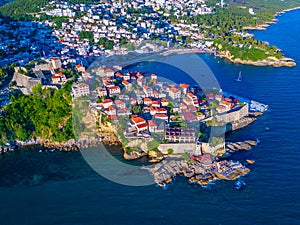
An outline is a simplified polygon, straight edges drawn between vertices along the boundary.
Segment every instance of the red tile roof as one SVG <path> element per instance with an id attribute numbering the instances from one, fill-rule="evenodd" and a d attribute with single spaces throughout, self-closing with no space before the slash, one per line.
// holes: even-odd
<path id="1" fill-rule="evenodd" d="M 146 123 L 146 120 L 138 116 L 134 115 L 133 115 L 131 119 L 132 119 L 133 122 L 137 124 L 140 123 Z"/>
<path id="2" fill-rule="evenodd" d="M 180 87 L 184 89 L 186 89 L 190 86 L 187 84 L 180 84 Z"/>
<path id="3" fill-rule="evenodd" d="M 183 114 L 184 119 L 188 121 L 193 121 L 197 120 L 197 119 L 196 115 L 190 112 L 187 112 Z"/>

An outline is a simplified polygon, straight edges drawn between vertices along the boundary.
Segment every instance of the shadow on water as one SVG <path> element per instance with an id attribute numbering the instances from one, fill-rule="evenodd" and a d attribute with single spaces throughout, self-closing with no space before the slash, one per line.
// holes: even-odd
<path id="1" fill-rule="evenodd" d="M 0 186 L 32 185 L 37 185 L 52 181 L 59 181 L 76 179 L 88 176 L 99 176 L 86 164 L 79 151 L 65 152 L 61 152 L 57 150 L 49 149 L 39 146 L 33 146 L 31 147 L 17 149 L 13 152 L 6 153 L 0 161 L 0 169 L 1 173 L 0 180 Z"/>
<path id="2" fill-rule="evenodd" d="M 39 185 L 48 182 L 70 180 L 89 177 L 101 176 L 91 168 L 82 156 L 79 150 L 77 151 L 69 151 L 69 152 L 46 148 L 42 146 L 31 146 L 24 148 L 18 148 L 12 152 L 8 152 L 1 155 L 0 164 L 0 169 L 1 173 L 0 180 L 0 186 L 33 185 Z M 124 160 L 122 146 L 106 146 L 106 148 L 112 156 L 121 162 L 130 165 L 138 166 L 149 165 L 148 159 L 146 156 L 139 159 L 130 161 Z M 82 151 L 90 151 L 86 149 Z"/>

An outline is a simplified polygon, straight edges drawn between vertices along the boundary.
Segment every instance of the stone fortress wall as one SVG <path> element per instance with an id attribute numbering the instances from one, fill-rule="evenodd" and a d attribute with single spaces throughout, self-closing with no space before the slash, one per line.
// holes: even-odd
<path id="1" fill-rule="evenodd" d="M 17 85 L 18 86 L 19 86 L 21 91 L 25 94 L 30 94 L 32 93 L 32 89 L 35 85 L 40 84 L 42 84 L 41 78 L 33 78 L 20 73 L 16 71 L 14 74 L 13 79 L 11 80 L 16 81 Z"/>
<path id="2" fill-rule="evenodd" d="M 231 112 L 225 113 L 221 115 L 217 115 L 216 118 L 219 122 L 228 123 L 230 123 L 241 120 L 243 118 L 249 115 L 249 104 L 247 103 L 245 103 L 245 105 L 238 109 Z"/>

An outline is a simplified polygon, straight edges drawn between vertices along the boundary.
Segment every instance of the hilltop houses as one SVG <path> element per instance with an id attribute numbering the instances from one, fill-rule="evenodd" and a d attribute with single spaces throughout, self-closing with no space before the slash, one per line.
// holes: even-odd
<path id="1" fill-rule="evenodd" d="M 84 83 L 79 83 L 77 84 L 73 84 L 72 87 L 72 97 L 75 98 L 81 97 L 84 96 L 88 96 L 90 93 L 89 85 Z"/>
<path id="2" fill-rule="evenodd" d="M 57 69 L 62 68 L 62 63 L 60 58 L 55 57 L 51 59 L 51 65 L 54 70 Z"/>
<path id="3" fill-rule="evenodd" d="M 181 97 L 181 92 L 178 88 L 174 87 L 171 87 L 169 90 L 169 95 L 173 100 L 178 99 Z"/>
<path id="4" fill-rule="evenodd" d="M 53 84 L 64 84 L 67 80 L 66 76 L 62 73 L 60 72 L 58 73 L 54 73 L 56 74 L 52 76 L 51 79 Z"/>
<path id="5" fill-rule="evenodd" d="M 113 72 L 109 69 L 104 69 L 102 78 L 99 86 L 92 90 L 92 101 L 91 106 L 102 113 L 106 114 L 109 119 L 119 124 L 118 129 L 123 130 L 126 138 L 134 138 L 151 139 L 152 135 L 158 135 L 168 143 L 196 143 L 198 140 L 198 133 L 196 123 L 200 121 L 212 119 L 211 115 L 213 110 L 219 115 L 220 121 L 224 121 L 228 122 L 232 119 L 238 118 L 238 115 L 245 116 L 247 108 L 243 109 L 243 112 L 239 114 L 239 102 L 234 98 L 226 98 L 220 93 L 215 94 L 211 93 L 204 94 L 200 88 L 195 86 L 191 87 L 187 84 L 170 84 L 166 82 L 161 82 L 157 74 L 153 74 L 146 76 L 139 72 L 128 72 L 124 73 L 120 71 Z M 88 85 L 80 84 L 75 84 L 72 88 L 72 94 L 74 98 L 87 95 L 89 92 Z M 210 108 L 212 101 L 215 108 Z M 229 113 L 229 119 L 225 116 Z M 118 121 L 123 121 L 122 123 L 118 123 Z"/>
<path id="6" fill-rule="evenodd" d="M 148 130 L 148 126 L 147 121 L 143 118 L 139 116 L 135 115 L 133 115 L 132 114 L 131 119 L 128 124 L 129 126 L 129 128 L 128 128 L 131 132 L 133 131 L 137 133 L 138 134 L 144 131 L 147 131 Z"/>

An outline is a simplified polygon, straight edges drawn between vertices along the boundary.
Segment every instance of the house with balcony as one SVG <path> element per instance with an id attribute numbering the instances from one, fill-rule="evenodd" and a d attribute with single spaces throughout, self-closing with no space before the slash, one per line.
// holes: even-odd
<path id="1" fill-rule="evenodd" d="M 169 90 L 169 95 L 173 100 L 178 99 L 181 97 L 181 92 L 178 88 L 174 87 L 171 87 Z"/>
<path id="2" fill-rule="evenodd" d="M 102 97 L 106 97 L 107 95 L 107 91 L 105 87 L 97 87 L 94 92 L 96 95 L 97 96 L 100 98 Z"/>
<path id="3" fill-rule="evenodd" d="M 170 142 L 173 143 L 195 143 L 196 141 L 196 133 L 194 128 L 190 128 L 176 127 L 172 128 L 168 127 L 165 132 L 165 139 Z"/>
<path id="4" fill-rule="evenodd" d="M 105 99 L 100 103 L 102 103 L 102 107 L 105 109 L 107 109 L 111 106 L 113 105 L 113 101 L 110 99 Z"/>
<path id="5" fill-rule="evenodd" d="M 58 73 L 54 73 L 56 74 L 52 76 L 51 79 L 53 84 L 64 84 L 67 80 L 66 76 L 62 73 L 60 72 Z"/>
<path id="6" fill-rule="evenodd" d="M 137 134 L 138 133 L 148 131 L 148 125 L 145 119 L 136 115 L 133 115 L 132 114 L 131 119 L 128 123 L 128 124 L 130 128 L 130 130 L 135 130 Z"/>
<path id="7" fill-rule="evenodd" d="M 124 102 L 121 100 L 115 100 L 115 104 L 118 109 L 122 109 L 126 108 L 126 106 L 125 102 Z"/>
<path id="8" fill-rule="evenodd" d="M 79 83 L 77 84 L 73 84 L 72 87 L 72 94 L 73 98 L 76 98 L 84 96 L 88 96 L 90 93 L 89 85 L 84 83 Z"/>
<path id="9" fill-rule="evenodd" d="M 118 108 L 117 111 L 117 116 L 130 116 L 132 114 L 130 110 L 126 107 L 124 108 Z"/>
<path id="10" fill-rule="evenodd" d="M 110 105 L 106 111 L 105 111 L 108 117 L 108 118 L 112 120 L 117 119 L 117 112 L 115 107 L 111 105 L 111 107 Z"/>
<path id="11" fill-rule="evenodd" d="M 115 96 L 121 93 L 121 88 L 118 86 L 112 86 L 107 88 L 108 90 L 108 94 L 111 98 L 111 96 Z"/>

